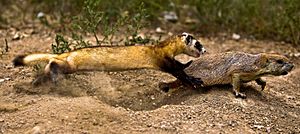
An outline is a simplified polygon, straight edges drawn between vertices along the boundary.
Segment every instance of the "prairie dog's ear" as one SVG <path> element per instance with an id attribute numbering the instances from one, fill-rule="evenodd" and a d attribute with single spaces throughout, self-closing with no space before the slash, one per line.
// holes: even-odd
<path id="1" fill-rule="evenodd" d="M 267 54 L 262 53 L 258 55 L 259 57 L 256 62 L 256 64 L 262 67 L 266 66 L 269 62 L 269 60 L 267 56 L 265 55 Z"/>

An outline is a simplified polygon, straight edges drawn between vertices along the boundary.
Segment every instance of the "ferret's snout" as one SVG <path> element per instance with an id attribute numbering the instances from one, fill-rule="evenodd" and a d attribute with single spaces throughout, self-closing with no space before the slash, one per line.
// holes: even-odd
<path id="1" fill-rule="evenodd" d="M 206 49 L 204 48 L 202 48 L 202 53 L 206 53 Z"/>

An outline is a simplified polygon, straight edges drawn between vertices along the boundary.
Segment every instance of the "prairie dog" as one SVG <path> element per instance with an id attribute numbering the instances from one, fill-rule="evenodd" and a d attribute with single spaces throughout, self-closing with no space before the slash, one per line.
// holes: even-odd
<path id="1" fill-rule="evenodd" d="M 203 86 L 209 86 L 221 84 L 232 84 L 234 93 L 236 97 L 240 97 L 245 98 L 246 96 L 245 94 L 240 92 L 240 88 L 241 84 L 255 80 L 257 84 L 261 86 L 263 91 L 267 83 L 261 79 L 261 77 L 271 75 L 276 76 L 285 75 L 292 70 L 294 66 L 286 57 L 281 55 L 275 54 L 262 53 L 258 54 L 252 54 L 240 52 L 228 52 L 224 53 L 212 54 L 207 54 L 193 61 L 193 63 L 184 70 L 189 75 L 196 78 L 201 78 L 203 82 Z M 181 84 L 180 80 L 178 80 L 168 83 L 161 83 L 160 86 L 164 91 L 168 91 L 169 88 L 174 88 L 180 86 Z"/>

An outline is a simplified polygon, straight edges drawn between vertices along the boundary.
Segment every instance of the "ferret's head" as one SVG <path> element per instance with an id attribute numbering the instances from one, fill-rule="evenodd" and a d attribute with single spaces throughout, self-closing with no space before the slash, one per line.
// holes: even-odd
<path id="1" fill-rule="evenodd" d="M 284 56 L 276 54 L 264 54 L 266 58 L 266 68 L 271 75 L 279 76 L 280 75 L 285 75 L 287 74 L 293 69 L 294 65 L 290 62 L 289 62 L 288 58 L 287 58 Z"/>
<path id="2" fill-rule="evenodd" d="M 181 37 L 182 41 L 186 44 L 186 47 L 184 53 L 190 56 L 194 57 L 198 57 L 202 54 L 206 52 L 206 51 L 202 44 L 197 40 L 190 34 L 183 32 L 185 33 L 182 33 Z"/>

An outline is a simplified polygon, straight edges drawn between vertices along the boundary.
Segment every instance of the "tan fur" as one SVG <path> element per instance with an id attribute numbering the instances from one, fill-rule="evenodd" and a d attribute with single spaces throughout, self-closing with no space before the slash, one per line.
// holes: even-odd
<path id="1" fill-rule="evenodd" d="M 229 52 L 225 53 L 213 54 L 208 54 L 203 56 L 196 60 L 187 68 L 184 70 L 187 74 L 197 78 L 201 78 L 204 82 L 203 86 L 210 86 L 220 84 L 232 84 L 236 96 L 243 97 L 247 95 L 240 93 L 240 84 L 254 80 L 264 89 L 266 84 L 260 77 L 268 75 L 276 75 L 274 76 L 283 75 L 289 72 L 293 68 L 293 64 L 289 63 L 289 60 L 285 57 L 281 55 L 263 53 L 255 55 L 246 53 L 238 52 Z M 169 87 L 173 88 L 180 85 L 180 81 L 177 81 L 169 83 Z M 278 63 L 279 59 L 283 62 L 282 64 Z"/>
<path id="2" fill-rule="evenodd" d="M 134 69 L 150 68 L 159 70 L 158 63 L 165 57 L 173 57 L 183 52 L 185 45 L 180 38 L 174 38 L 174 37 L 170 39 L 157 46 L 135 46 L 113 47 L 102 47 L 86 48 L 58 55 L 50 54 L 35 54 L 29 55 L 24 58 L 24 63 L 27 65 L 34 65 L 40 62 L 55 62 L 59 64 L 59 66 L 63 67 L 67 73 L 71 73 L 77 71 L 91 70 L 112 71 L 118 71 Z"/>
<path id="3" fill-rule="evenodd" d="M 58 68 L 60 72 L 65 73 L 72 73 L 78 71 L 94 70 L 107 71 L 119 71 L 137 69 L 147 69 L 164 70 L 163 66 L 168 62 L 166 59 L 173 59 L 176 55 L 184 53 L 194 57 L 198 57 L 202 52 L 193 49 L 191 45 L 187 45 L 185 40 L 188 34 L 184 33 L 183 35 L 173 36 L 157 45 L 147 46 L 140 46 L 106 47 L 99 47 L 85 48 L 66 53 L 56 55 L 54 54 L 33 54 L 21 57 L 22 58 L 15 58 L 14 63 L 22 64 L 27 65 L 34 65 L 39 63 L 44 62 L 48 63 L 45 68 L 44 74 L 49 75 L 51 70 L 51 65 L 55 64 Z"/>

